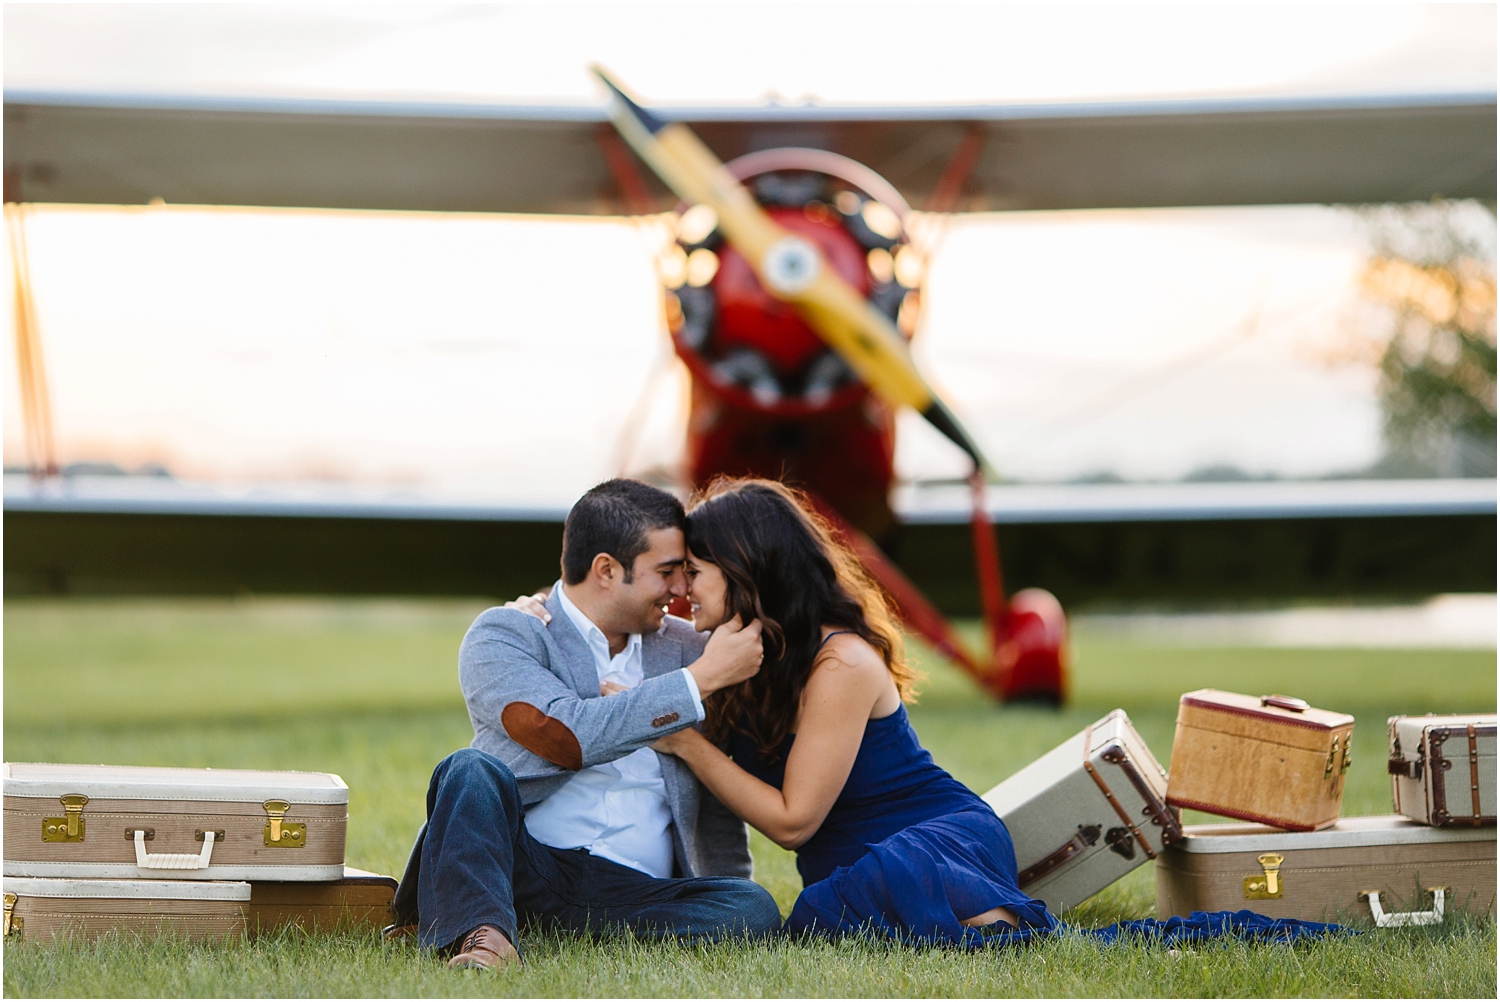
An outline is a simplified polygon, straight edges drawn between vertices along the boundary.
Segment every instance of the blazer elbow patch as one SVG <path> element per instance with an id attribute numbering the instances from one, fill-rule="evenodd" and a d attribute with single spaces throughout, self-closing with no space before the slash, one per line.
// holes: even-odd
<path id="1" fill-rule="evenodd" d="M 533 705 L 523 702 L 512 702 L 504 707 L 501 714 L 501 723 L 507 734 L 525 749 L 554 764 L 571 771 L 580 771 L 583 765 L 581 747 L 576 735 L 561 721 L 548 715 Z"/>

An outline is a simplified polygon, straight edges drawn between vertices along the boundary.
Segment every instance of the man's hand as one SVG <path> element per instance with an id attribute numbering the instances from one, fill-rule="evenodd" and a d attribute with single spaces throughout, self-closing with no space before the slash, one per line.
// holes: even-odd
<path id="1" fill-rule="evenodd" d="M 504 604 L 503 608 L 514 609 L 530 615 L 540 620 L 545 624 L 550 623 L 552 616 L 543 604 L 550 593 L 546 588 L 532 595 L 524 595 Z"/>
<path id="2" fill-rule="evenodd" d="M 761 634 L 762 626 L 758 619 L 743 627 L 737 616 L 714 630 L 700 658 L 686 669 L 692 674 L 702 696 L 739 683 L 754 676 L 759 670 L 763 656 Z"/>

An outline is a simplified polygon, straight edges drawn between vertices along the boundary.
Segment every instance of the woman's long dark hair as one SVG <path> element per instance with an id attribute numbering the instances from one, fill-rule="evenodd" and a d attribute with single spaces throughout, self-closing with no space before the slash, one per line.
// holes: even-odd
<path id="1" fill-rule="evenodd" d="M 854 632 L 879 651 L 904 701 L 912 698 L 917 675 L 903 659 L 901 637 L 887 598 L 853 554 L 836 539 L 829 525 L 800 493 L 772 480 L 718 478 L 695 496 L 688 509 L 686 539 L 692 554 L 718 566 L 726 579 L 726 617 L 762 621 L 765 658 L 760 672 L 750 680 L 711 695 L 706 703 L 705 733 L 721 745 L 733 728 L 752 738 L 762 761 L 777 761 L 784 738 L 792 732 L 804 688 L 820 649 L 823 625 Z"/>

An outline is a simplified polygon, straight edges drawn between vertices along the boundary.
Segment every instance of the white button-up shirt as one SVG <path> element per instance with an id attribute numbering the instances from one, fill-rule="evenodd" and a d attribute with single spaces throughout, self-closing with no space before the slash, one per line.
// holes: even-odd
<path id="1" fill-rule="evenodd" d="M 592 853 L 655 877 L 672 877 L 674 854 L 669 830 L 672 820 L 659 758 L 651 748 L 643 748 L 614 761 L 580 770 L 561 789 L 527 811 L 525 823 L 532 837 L 545 844 L 566 849 L 585 847 Z M 607 637 L 568 597 L 562 581 L 555 584 L 561 608 L 586 641 L 594 657 L 598 678 L 632 689 L 643 681 L 642 637 L 633 633 L 620 653 L 611 657 Z M 700 721 L 705 715 L 694 677 L 682 669 Z"/>

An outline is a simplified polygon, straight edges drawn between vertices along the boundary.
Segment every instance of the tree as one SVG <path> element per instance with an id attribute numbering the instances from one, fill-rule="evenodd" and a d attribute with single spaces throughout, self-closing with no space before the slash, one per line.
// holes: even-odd
<path id="1" fill-rule="evenodd" d="M 1360 279 L 1369 310 L 1366 328 L 1370 360 L 1377 363 L 1387 454 L 1372 472 L 1411 476 L 1494 476 L 1496 472 L 1496 330 L 1495 206 L 1472 202 L 1437 202 L 1377 207 L 1364 210 L 1374 236 L 1375 250 Z"/>

